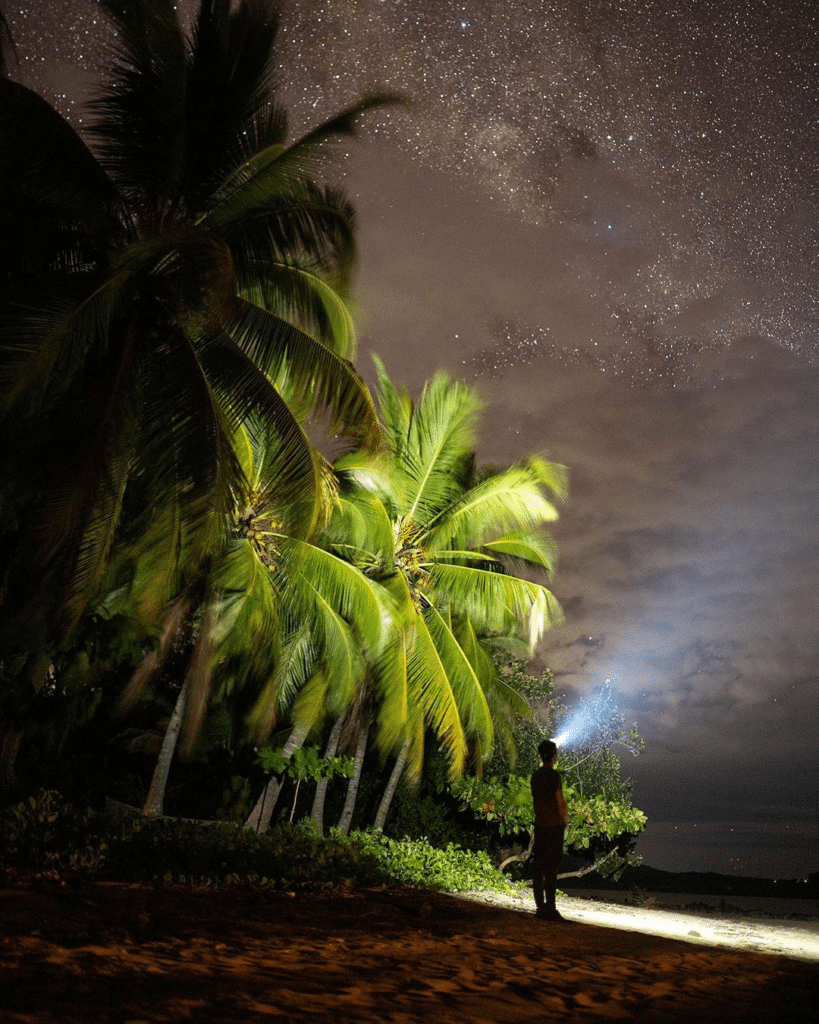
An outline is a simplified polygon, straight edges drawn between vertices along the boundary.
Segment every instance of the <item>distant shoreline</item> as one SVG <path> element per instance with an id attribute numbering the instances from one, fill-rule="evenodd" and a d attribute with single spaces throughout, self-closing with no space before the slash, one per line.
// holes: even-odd
<path id="1" fill-rule="evenodd" d="M 646 865 L 626 869 L 618 881 L 596 876 L 560 880 L 559 884 L 568 894 L 593 887 L 596 892 L 635 893 L 699 895 L 722 898 L 729 902 L 742 898 L 809 901 L 819 901 L 819 872 L 811 873 L 806 880 L 790 879 L 777 880 L 747 876 L 721 874 L 713 872 L 669 872 Z"/>

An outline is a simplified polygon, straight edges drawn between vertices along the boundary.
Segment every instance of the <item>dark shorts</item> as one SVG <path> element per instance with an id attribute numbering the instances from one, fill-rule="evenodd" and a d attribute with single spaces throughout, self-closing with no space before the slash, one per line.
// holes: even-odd
<path id="1" fill-rule="evenodd" d="M 541 864 L 559 861 L 563 854 L 564 832 L 564 826 L 535 826 L 535 838 L 533 856 L 535 864 Z"/>

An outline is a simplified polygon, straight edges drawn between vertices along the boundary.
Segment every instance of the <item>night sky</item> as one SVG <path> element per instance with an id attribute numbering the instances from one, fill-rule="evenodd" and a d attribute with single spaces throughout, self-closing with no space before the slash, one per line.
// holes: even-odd
<path id="1" fill-rule="evenodd" d="M 487 401 L 479 459 L 501 465 L 538 451 L 570 467 L 571 497 L 555 530 L 561 560 L 553 585 L 567 619 L 549 634 L 538 655 L 555 670 L 558 694 L 570 705 L 609 680 L 627 717 L 646 738 L 647 754 L 623 764 L 650 824 L 637 849 L 653 867 L 793 878 L 819 870 L 819 540 L 815 513 L 819 496 L 819 282 L 819 13 L 814 2 L 748 2 L 485 0 L 447 4 L 425 0 L 338 0 L 287 4 L 282 39 L 282 90 L 298 132 L 374 88 L 400 91 L 411 102 L 370 116 L 338 172 L 358 208 L 361 253 L 357 301 L 361 371 L 372 381 L 369 352 L 378 351 L 392 377 L 416 389 L 439 367 L 475 383 Z M 80 125 L 81 105 L 100 55 L 101 24 L 89 0 L 62 2 L 59 27 L 49 24 L 46 0 L 6 6 L 22 62 L 19 74 Z"/>

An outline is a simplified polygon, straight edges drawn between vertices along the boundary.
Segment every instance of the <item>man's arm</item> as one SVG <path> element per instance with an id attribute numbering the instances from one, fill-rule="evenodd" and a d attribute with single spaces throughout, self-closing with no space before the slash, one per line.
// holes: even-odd
<path id="1" fill-rule="evenodd" d="M 557 804 L 559 812 L 565 827 L 568 823 L 568 813 L 565 798 L 563 793 L 562 786 L 559 786 L 556 792 Z"/>

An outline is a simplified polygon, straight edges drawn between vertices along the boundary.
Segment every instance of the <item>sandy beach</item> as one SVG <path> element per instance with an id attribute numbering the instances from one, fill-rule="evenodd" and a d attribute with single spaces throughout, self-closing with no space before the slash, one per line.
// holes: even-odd
<path id="1" fill-rule="evenodd" d="M 286 895 L 240 889 L 216 891 L 110 884 L 0 889 L 0 1019 L 11 1024 L 82 1024 L 202 1021 L 408 1022 L 428 1019 L 436 1022 L 627 1021 L 816 1022 L 819 1003 L 819 956 L 809 950 L 807 936 L 816 937 L 815 922 L 735 921 L 661 911 L 641 912 L 573 897 L 560 901 L 566 924 L 537 921 L 525 897 L 462 897 L 395 889 Z M 682 938 L 655 933 L 666 914 L 688 933 Z M 803 950 L 768 939 L 794 932 L 804 935 Z"/>

